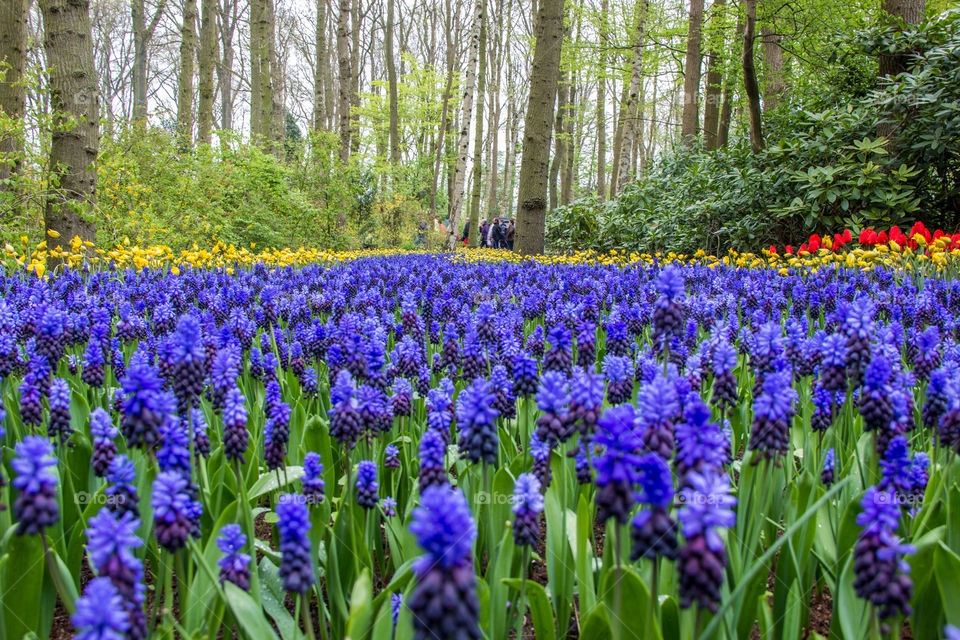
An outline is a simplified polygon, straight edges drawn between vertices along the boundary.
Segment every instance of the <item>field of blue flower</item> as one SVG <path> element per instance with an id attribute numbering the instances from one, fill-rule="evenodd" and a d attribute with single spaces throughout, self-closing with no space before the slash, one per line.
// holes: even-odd
<path id="1" fill-rule="evenodd" d="M 0 427 L 4 511 L 0 512 L 0 637 L 159 638 L 339 639 L 604 638 L 956 638 L 960 621 L 960 464 L 960 282 L 927 271 L 883 267 L 751 268 L 715 262 L 550 264 L 454 260 L 444 255 L 395 255 L 286 267 L 70 270 L 41 278 L 23 271 L 0 272 Z"/>

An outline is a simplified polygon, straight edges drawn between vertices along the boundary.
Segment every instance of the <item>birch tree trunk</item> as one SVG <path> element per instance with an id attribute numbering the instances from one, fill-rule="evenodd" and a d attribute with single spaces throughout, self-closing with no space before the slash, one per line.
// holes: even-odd
<path id="1" fill-rule="evenodd" d="M 478 44 L 479 60 L 478 83 L 476 105 L 473 168 L 473 188 L 470 207 L 470 230 L 477 230 L 479 226 L 481 198 L 483 162 L 482 144 L 483 140 L 483 112 L 486 89 L 487 59 L 487 17 L 486 0 L 480 0 L 481 7 L 481 25 Z M 479 247 L 479 233 L 470 233 L 470 247 Z"/>
<path id="2" fill-rule="evenodd" d="M 337 31 L 337 45 L 339 76 L 338 81 L 339 85 L 338 90 L 339 99 L 338 104 L 338 113 L 340 137 L 340 148 L 339 157 L 342 164 L 348 164 L 351 150 L 351 112 L 352 68 L 350 45 L 350 30 L 349 23 L 351 11 L 351 0 L 340 0 Z"/>
<path id="3" fill-rule="evenodd" d="M 681 129 L 681 133 L 684 143 L 689 145 L 694 143 L 698 133 L 699 123 L 699 96 L 703 8 L 704 4 L 703 0 L 690 0 L 691 5 L 688 31 L 687 48 L 684 69 L 684 80 Z"/>
<path id="4" fill-rule="evenodd" d="M 198 132 L 197 137 L 198 143 L 210 145 L 213 125 L 214 78 L 214 64 L 217 46 L 217 28 L 216 21 L 217 7 L 216 0 L 201 0 L 201 14 L 199 69 L 198 102 Z"/>
<path id="5" fill-rule="evenodd" d="M 484 0 L 477 0 L 474 11 L 461 113 L 461 121 L 457 151 L 457 159 L 454 171 L 450 196 L 450 215 L 451 223 L 448 231 L 447 248 L 452 250 L 456 243 L 462 220 L 462 211 L 465 194 L 464 190 L 466 166 L 469 149 L 469 131 L 472 117 L 474 97 L 477 81 L 477 69 L 479 61 L 480 32 L 484 9 Z M 471 237 L 478 235 L 476 228 L 468 230 Z"/>
<path id="6" fill-rule="evenodd" d="M 48 85 L 53 122 L 50 156 L 51 183 L 57 186 L 48 191 L 45 203 L 44 219 L 46 230 L 58 233 L 58 238 L 47 234 L 46 240 L 49 251 L 58 246 L 68 248 L 75 235 L 84 241 L 95 241 L 95 225 L 83 216 L 95 204 L 97 179 L 96 164 L 99 142 L 99 105 L 98 79 L 94 63 L 88 0 L 40 0 L 40 6 L 44 27 L 44 46 L 49 77 Z"/>
<path id="7" fill-rule="evenodd" d="M 547 170 L 553 125 L 558 76 L 563 42 L 564 0 L 540 0 L 537 24 L 537 33 L 531 75 L 531 84 L 524 129 L 524 141 L 519 180 L 518 203 L 518 212 L 515 236 L 515 250 L 522 255 L 542 254 L 544 247 L 544 232 L 547 197 Z"/>
<path id="8" fill-rule="evenodd" d="M 194 121 L 193 103 L 194 97 L 194 61 L 196 56 L 197 40 L 196 30 L 197 14 L 197 5 L 196 0 L 185 0 L 184 4 L 181 29 L 180 58 L 180 71 L 178 89 L 177 131 L 181 150 L 189 149 L 192 144 Z"/>

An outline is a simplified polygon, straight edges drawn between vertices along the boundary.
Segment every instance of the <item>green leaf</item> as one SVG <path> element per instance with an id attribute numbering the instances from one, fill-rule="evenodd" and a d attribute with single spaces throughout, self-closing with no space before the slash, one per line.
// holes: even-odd
<path id="1" fill-rule="evenodd" d="M 619 584 L 620 592 L 619 611 L 617 607 L 617 588 L 618 578 L 616 569 L 605 572 L 601 584 L 601 590 L 610 618 L 610 624 L 615 629 L 620 624 L 623 630 L 622 637 L 635 637 L 656 640 L 661 638 L 660 630 L 651 615 L 652 611 L 649 591 L 645 583 L 636 573 L 632 567 L 623 567 L 620 572 Z"/>
<path id="2" fill-rule="evenodd" d="M 251 640 L 276 640 L 277 636 L 263 614 L 261 607 L 250 594 L 229 582 L 225 582 L 223 586 L 226 599 L 231 612 L 237 621 L 240 629 Z"/>
<path id="3" fill-rule="evenodd" d="M 535 636 L 538 640 L 553 640 L 555 636 L 555 624 L 553 611 L 545 590 L 540 584 L 532 580 L 522 581 L 516 578 L 502 579 L 502 583 L 519 592 L 523 581 L 525 585 L 526 595 L 526 602 L 529 607 L 532 621 L 534 626 Z"/>
<path id="4" fill-rule="evenodd" d="M 279 483 L 276 471 L 268 472 L 261 475 L 250 490 L 248 494 L 248 499 L 252 504 L 256 504 L 256 499 L 264 495 L 268 494 L 288 485 L 299 479 L 303 474 L 303 470 L 301 466 L 287 466 L 285 474 L 281 474 Z"/>
<path id="5" fill-rule="evenodd" d="M 591 640 L 612 640 L 613 636 L 605 603 L 599 603 L 584 620 L 580 635 L 581 638 L 588 638 Z"/>
<path id="6" fill-rule="evenodd" d="M 298 633 L 297 623 L 284 605 L 285 595 L 277 567 L 264 556 L 259 563 L 260 583 L 260 599 L 264 609 L 277 626 L 281 636 L 285 640 L 292 640 L 302 635 Z"/>
<path id="7" fill-rule="evenodd" d="M 364 568 L 355 582 L 352 589 L 350 604 L 350 612 L 347 625 L 347 637 L 353 640 L 359 640 L 366 637 L 370 630 L 372 611 L 371 612 L 372 585 L 369 570 Z"/>
<path id="8" fill-rule="evenodd" d="M 2 570 L 2 588 L 3 638 L 18 639 L 30 632 L 35 632 L 39 630 L 41 593 L 43 588 L 45 566 L 41 541 L 37 535 L 26 536 L 10 535 L 7 542 L 7 558 Z M 7 533 L 12 534 L 12 526 Z"/>
<path id="9" fill-rule="evenodd" d="M 941 542 L 935 553 L 934 572 L 946 616 L 949 623 L 956 626 L 960 625 L 960 581 L 958 577 L 960 573 L 960 557 L 953 551 Z"/>

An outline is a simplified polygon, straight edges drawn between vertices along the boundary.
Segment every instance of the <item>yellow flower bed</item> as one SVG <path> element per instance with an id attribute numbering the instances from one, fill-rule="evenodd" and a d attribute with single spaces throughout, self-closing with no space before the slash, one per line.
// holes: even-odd
<path id="1" fill-rule="evenodd" d="M 879 266 L 895 269 L 920 269 L 941 272 L 948 270 L 952 273 L 960 257 L 960 249 L 948 249 L 949 240 L 939 239 L 915 250 L 891 242 L 867 249 L 861 247 L 835 252 L 823 247 L 815 253 L 803 252 L 792 255 L 783 255 L 764 250 L 759 253 L 730 251 L 722 256 L 710 255 L 701 250 L 694 254 L 617 252 L 601 253 L 590 251 L 564 254 L 524 257 L 510 251 L 460 248 L 449 256 L 455 263 L 521 263 L 628 266 L 637 264 L 698 263 L 711 267 L 722 265 L 751 269 L 767 268 L 777 270 L 785 275 L 792 270 L 813 270 L 831 266 L 869 270 Z M 2 261 L 7 269 L 24 269 L 41 277 L 47 272 L 49 259 L 77 268 L 87 265 L 91 268 L 151 268 L 170 269 L 175 275 L 183 268 L 223 268 L 229 271 L 261 264 L 271 268 L 315 264 L 333 264 L 365 258 L 404 255 L 434 255 L 438 252 L 393 250 L 330 251 L 314 249 L 256 249 L 218 243 L 208 248 L 194 247 L 175 253 L 166 245 L 139 246 L 126 241 L 111 248 L 101 248 L 75 237 L 66 248 L 58 245 L 50 249 L 45 241 L 34 245 L 24 236 L 19 247 L 5 244 Z M 58 234 L 49 231 L 50 237 L 56 239 Z"/>

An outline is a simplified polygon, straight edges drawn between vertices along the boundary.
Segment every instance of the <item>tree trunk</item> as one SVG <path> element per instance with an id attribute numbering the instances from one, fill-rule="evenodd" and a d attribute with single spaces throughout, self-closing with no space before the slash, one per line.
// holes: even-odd
<path id="1" fill-rule="evenodd" d="M 316 7 L 317 15 L 315 29 L 314 98 L 312 128 L 314 132 L 320 132 L 326 129 L 326 111 L 324 79 L 325 66 L 329 63 L 327 53 L 326 30 L 326 16 L 327 0 L 316 0 Z"/>
<path id="2" fill-rule="evenodd" d="M 166 4 L 166 0 L 161 0 L 148 26 L 146 21 L 145 0 L 131 0 L 131 11 L 134 42 L 134 56 L 132 72 L 133 98 L 133 119 L 138 120 L 145 120 L 147 113 L 147 48 L 160 21 Z"/>
<path id="3" fill-rule="evenodd" d="M 351 0 L 340 0 L 337 33 L 337 50 L 338 54 L 339 82 L 338 93 L 339 97 L 338 112 L 340 139 L 339 157 L 342 164 L 348 164 L 351 150 L 351 115 L 352 67 L 350 47 L 350 30 L 349 23 L 351 11 Z"/>
<path id="4" fill-rule="evenodd" d="M 230 131 L 233 127 L 233 61 L 234 57 L 233 38 L 237 20 L 237 0 L 225 0 L 220 7 L 220 36 L 222 44 L 222 55 L 217 71 L 219 81 L 221 109 L 221 130 Z"/>
<path id="5" fill-rule="evenodd" d="M 261 17 L 264 10 L 263 0 L 249 0 L 250 60 L 251 67 L 250 90 L 250 137 L 253 142 L 263 133 L 262 119 L 262 78 L 263 74 L 261 70 Z"/>
<path id="6" fill-rule="evenodd" d="M 699 114 L 699 96 L 703 8 L 704 4 L 703 0 L 690 0 L 690 16 L 688 26 L 688 35 L 686 56 L 685 60 L 681 132 L 684 143 L 691 145 L 695 142 L 699 126 L 698 118 Z"/>
<path id="7" fill-rule="evenodd" d="M 267 0 L 267 11 L 268 25 L 267 50 L 270 69 L 270 91 L 271 103 L 270 118 L 271 128 L 269 137 L 272 142 L 272 149 L 275 154 L 282 152 L 285 132 L 283 66 L 279 62 L 277 52 L 276 21 L 276 9 L 275 0 Z"/>
<path id="8" fill-rule="evenodd" d="M 570 114 L 574 113 L 576 93 L 575 74 L 571 71 L 567 104 L 568 114 L 565 120 L 565 132 L 568 138 L 564 147 L 566 155 L 561 176 L 560 205 L 568 205 L 573 200 L 574 188 L 576 184 L 576 142 L 574 132 L 574 121 Z"/>
<path id="9" fill-rule="evenodd" d="M 469 149 L 469 135 L 477 77 L 477 69 L 479 61 L 480 32 L 485 3 L 484 0 L 478 0 L 475 5 L 462 106 L 456 166 L 454 171 L 452 189 L 449 196 L 451 225 L 448 230 L 447 248 L 453 250 L 461 229 L 463 201 L 465 196 L 464 189 L 466 166 Z M 477 235 L 477 230 L 473 228 L 468 231 L 471 238 Z"/>
<path id="10" fill-rule="evenodd" d="M 732 115 L 732 111 L 734 91 L 738 79 L 737 66 L 732 64 L 728 70 L 724 82 L 722 104 L 719 119 L 717 137 L 717 147 L 722 148 L 726 147 L 728 143 L 730 126 Z M 744 33 L 744 24 L 742 19 L 738 17 L 736 29 L 736 36 L 734 42 L 742 41 Z"/>
<path id="11" fill-rule="evenodd" d="M 567 107 L 567 86 L 566 69 L 560 68 L 558 80 L 557 101 L 554 128 L 554 154 L 550 167 L 548 189 L 550 210 L 556 209 L 559 204 L 558 180 L 562 164 L 566 161 L 564 126 L 564 118 Z"/>
<path id="12" fill-rule="evenodd" d="M 926 6 L 926 0 L 883 0 L 883 11 L 894 19 L 899 19 L 908 25 L 917 23 L 923 19 Z M 879 72 L 881 77 L 892 77 L 907 70 L 907 56 L 899 55 L 880 55 Z"/>
<path id="13" fill-rule="evenodd" d="M 760 152 L 764 145 L 762 131 L 760 97 L 754 58 L 754 48 L 757 0 L 745 0 L 746 11 L 743 47 L 742 68 L 743 66 L 745 93 L 748 101 L 749 117 L 749 131 L 751 147 L 755 154 Z"/>
<path id="14" fill-rule="evenodd" d="M 542 253 L 544 249 L 545 212 L 547 196 L 547 173 L 559 69 L 563 40 L 564 0 L 540 0 L 537 24 L 537 32 L 531 74 L 531 84 L 524 129 L 524 141 L 519 181 L 518 204 L 518 217 L 516 226 L 515 249 L 520 255 L 533 255 Z"/>
<path id="15" fill-rule="evenodd" d="M 194 61 L 196 57 L 197 41 L 196 27 L 197 15 L 197 5 L 196 0 L 185 0 L 184 4 L 181 31 L 180 56 L 180 71 L 178 87 L 178 98 L 177 125 L 180 150 L 188 150 L 192 144 L 194 120 L 193 104 L 194 96 Z"/>
<path id="16" fill-rule="evenodd" d="M 449 120 L 449 109 L 454 72 L 454 57 L 455 53 L 451 30 L 452 15 L 451 0 L 445 0 L 445 25 L 444 34 L 446 47 L 445 51 L 447 70 L 446 82 L 442 98 L 441 116 L 438 128 L 434 150 L 434 166 L 430 194 L 430 208 L 431 216 L 435 218 L 437 214 L 437 205 L 438 183 L 442 165 L 442 161 L 445 156 L 445 136 Z"/>
<path id="17" fill-rule="evenodd" d="M 707 150 L 712 150 L 718 148 L 718 132 L 721 103 L 721 92 L 723 80 L 723 69 L 721 53 L 725 39 L 723 31 L 724 15 L 726 0 L 716 0 L 711 10 L 711 26 L 719 21 L 717 28 L 711 29 L 710 38 L 708 45 L 706 86 L 705 92 L 704 123 L 703 129 L 704 145 Z"/>
<path id="18" fill-rule="evenodd" d="M 765 87 L 763 105 L 763 112 L 767 113 L 775 109 L 779 103 L 781 97 L 786 89 L 783 71 L 783 50 L 781 45 L 782 35 L 776 33 L 774 29 L 768 26 L 764 28 L 762 38 L 764 58 Z"/>
<path id="19" fill-rule="evenodd" d="M 276 62 L 271 56 L 274 46 L 273 11 L 273 0 L 262 0 L 262 9 L 259 28 L 260 36 L 260 48 L 259 52 L 261 80 L 261 130 L 262 140 L 268 152 L 275 152 L 272 142 L 275 136 L 274 125 L 274 77 Z"/>
<path id="20" fill-rule="evenodd" d="M 625 98 L 622 102 L 617 138 L 615 144 L 610 191 L 611 197 L 615 196 L 629 180 L 631 161 L 631 154 L 637 130 L 638 110 L 643 80 L 643 49 L 646 18 L 649 8 L 649 0 L 641 0 L 636 4 L 635 29 L 629 82 L 625 87 Z"/>
<path id="21" fill-rule="evenodd" d="M 389 124 L 390 146 L 390 163 L 395 166 L 400 164 L 401 158 L 399 125 L 397 74 L 394 56 L 394 10 L 395 0 L 387 0 L 387 15 L 385 31 L 385 57 L 389 94 Z"/>
<path id="22" fill-rule="evenodd" d="M 49 184 L 57 186 L 48 192 L 45 204 L 44 220 L 47 231 L 57 232 L 58 238 L 47 234 L 47 247 L 51 250 L 58 246 L 68 248 L 72 239 L 78 235 L 82 241 L 95 241 L 95 225 L 84 217 L 90 207 L 94 206 L 96 194 L 96 163 L 99 141 L 99 102 L 98 79 L 94 63 L 88 0 L 41 0 L 40 5 L 44 26 L 44 46 L 49 79 L 50 104 L 53 120 L 49 170 L 51 174 Z"/>
<path id="23" fill-rule="evenodd" d="M 505 157 L 503 176 L 503 197 L 505 205 L 505 213 L 508 217 L 513 218 L 514 176 L 518 141 L 519 117 L 520 113 L 513 100 L 509 100 L 508 105 L 507 145 Z"/>
<path id="24" fill-rule="evenodd" d="M 600 201 L 606 200 L 606 90 L 608 19 L 608 0 L 601 0 L 599 68 L 597 96 L 597 190 Z"/>
<path id="25" fill-rule="evenodd" d="M 214 63 L 217 47 L 217 27 L 216 23 L 217 5 L 217 0 L 201 0 L 202 18 L 200 32 L 199 76 L 198 95 L 198 143 L 210 145 L 213 125 L 214 79 Z"/>
<path id="26" fill-rule="evenodd" d="M 352 54 L 351 87 L 350 91 L 351 111 L 350 125 L 351 129 L 351 154 L 359 153 L 360 142 L 359 129 L 359 116 L 361 81 L 361 62 L 362 54 L 360 48 L 360 38 L 362 27 L 361 21 L 360 0 L 353 0 L 351 10 L 351 42 Z"/>
<path id="27" fill-rule="evenodd" d="M 26 0 L 0 0 L 0 22 L 4 27 L 0 34 L 0 68 L 4 77 L 0 82 L 0 113 L 12 119 L 22 118 L 25 111 L 26 92 L 22 82 L 24 75 L 27 46 L 27 29 L 28 5 Z M 0 136 L 0 193 L 13 191 L 5 181 L 18 173 L 22 165 L 22 157 L 23 143 L 19 135 Z"/>
<path id="28" fill-rule="evenodd" d="M 476 105 L 473 169 L 473 188 L 470 207 L 470 228 L 474 230 L 479 228 L 482 183 L 483 163 L 482 145 L 483 139 L 483 113 L 486 90 L 487 60 L 487 0 L 480 0 L 481 8 L 481 26 L 479 34 L 478 46 L 479 58 L 478 83 Z M 471 247 L 478 247 L 479 234 L 471 233 L 469 238 Z"/>

